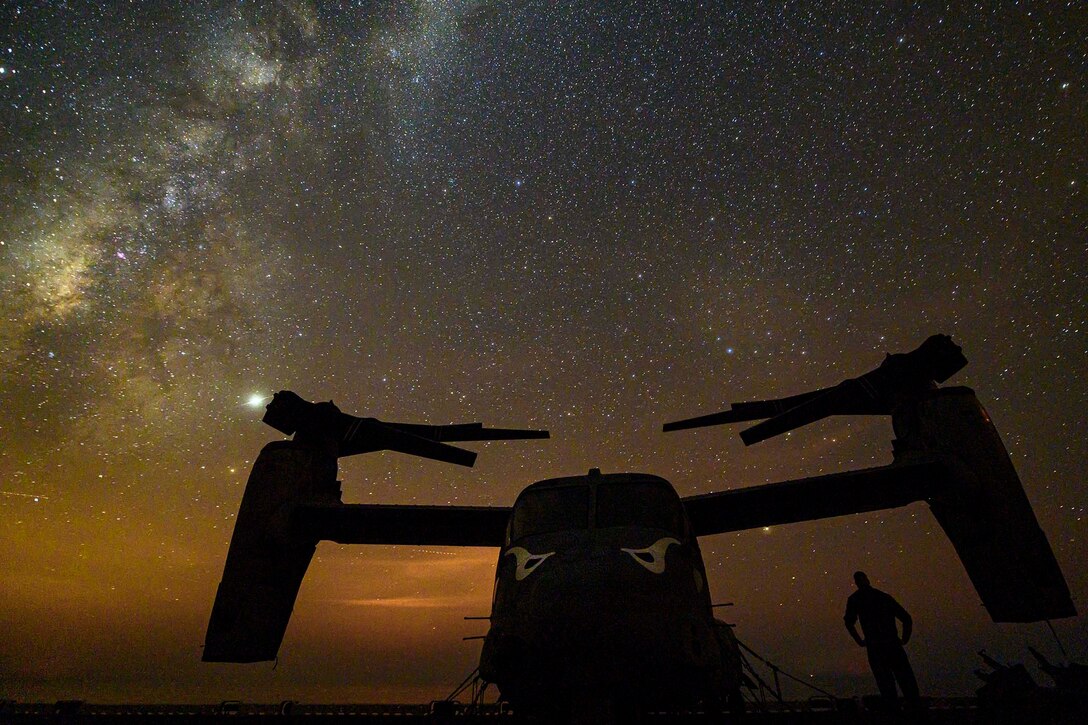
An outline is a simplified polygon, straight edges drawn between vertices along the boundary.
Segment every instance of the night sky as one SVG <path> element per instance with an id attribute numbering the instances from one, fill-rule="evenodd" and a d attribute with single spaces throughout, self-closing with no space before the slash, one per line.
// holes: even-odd
<path id="1" fill-rule="evenodd" d="M 496 550 L 321 546 L 304 582 L 277 666 L 201 664 L 200 648 L 247 474 L 261 446 L 280 435 L 259 422 L 267 396 L 282 388 L 386 420 L 550 428 L 552 440 L 480 444 L 474 470 L 384 453 L 341 462 L 345 502 L 506 505 L 533 480 L 600 469 L 662 474 L 683 496 L 888 462 L 892 432 L 886 419 L 833 419 L 746 449 L 732 427 L 660 434 L 663 421 L 722 410 L 731 401 L 793 394 L 854 376 L 940 332 L 952 335 L 972 363 L 950 382 L 975 387 L 1001 433 L 1080 607 L 1087 608 L 1088 340 L 1088 11 L 1083 3 L 876 3 L 498 2 L 417 0 L 347 4 L 3 2 L 0 19 L 0 697 L 23 700 L 166 701 L 422 701 L 445 696 L 475 665 L 486 623 L 462 618 L 488 614 Z M 714 595 L 742 641 L 787 670 L 844 696 L 875 692 L 866 661 L 840 620 L 858 567 L 915 615 L 911 654 L 924 694 L 971 694 L 979 648 L 1007 661 L 1028 659 L 1027 644 L 1063 659 L 1046 625 L 993 625 L 947 540 L 924 505 L 701 540 Z M 1054 623 L 1071 658 L 1088 658 L 1083 618 Z"/>

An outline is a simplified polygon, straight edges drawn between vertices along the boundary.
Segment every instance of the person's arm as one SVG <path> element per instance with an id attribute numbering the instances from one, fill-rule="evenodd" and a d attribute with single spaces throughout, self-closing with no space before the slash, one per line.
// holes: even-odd
<path id="1" fill-rule="evenodd" d="M 865 640 L 857 633 L 856 625 L 858 617 L 852 597 L 847 603 L 847 608 L 844 617 L 845 626 L 852 637 L 859 646 L 864 647 L 866 646 Z"/>
<path id="2" fill-rule="evenodd" d="M 896 611 L 895 616 L 902 622 L 902 634 L 900 640 L 903 645 L 907 645 L 912 633 L 912 619 L 910 615 L 898 602 L 893 599 Z"/>

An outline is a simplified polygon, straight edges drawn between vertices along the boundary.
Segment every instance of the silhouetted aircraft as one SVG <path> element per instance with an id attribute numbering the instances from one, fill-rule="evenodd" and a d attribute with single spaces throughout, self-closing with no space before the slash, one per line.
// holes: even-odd
<path id="1" fill-rule="evenodd" d="M 481 678 L 496 685 L 515 708 L 554 721 L 565 719 L 608 721 L 626 709 L 693 705 L 724 710 L 740 705 L 741 657 L 730 627 L 715 619 L 697 537 L 927 502 L 953 544 L 991 617 L 998 622 L 1028 622 L 1076 615 L 1066 583 L 995 429 L 970 388 L 937 388 L 967 362 L 948 336 L 934 336 L 909 354 L 889 355 L 877 369 L 831 388 L 776 400 L 734 404 L 730 411 L 668 424 L 666 430 L 767 418 L 741 435 L 749 444 L 834 414 L 891 414 L 896 437 L 892 465 L 682 498 L 664 478 L 642 473 L 599 473 L 545 480 L 529 485 L 510 507 L 353 505 L 341 503 L 336 457 L 385 448 L 470 465 L 471 459 L 441 441 L 547 437 L 545 431 L 489 430 L 478 426 L 413 426 L 348 417 L 331 404 L 310 404 L 290 392 L 277 394 L 264 420 L 295 439 L 267 444 L 256 461 L 245 492 L 207 632 L 203 660 L 215 662 L 249 662 L 275 659 L 301 582 L 319 540 L 343 543 L 498 547 L 494 598 L 480 664 Z"/>

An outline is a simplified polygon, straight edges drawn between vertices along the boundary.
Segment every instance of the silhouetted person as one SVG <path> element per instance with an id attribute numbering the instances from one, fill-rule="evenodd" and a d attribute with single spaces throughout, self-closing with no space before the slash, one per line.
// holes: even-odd
<path id="1" fill-rule="evenodd" d="M 916 679 L 904 649 L 912 634 L 912 619 L 905 609 L 891 596 L 873 587 L 865 573 L 858 570 L 853 576 L 857 589 L 848 599 L 844 619 L 847 629 L 858 645 L 866 648 L 869 662 L 883 699 L 891 705 L 897 698 L 897 683 L 905 699 L 912 708 L 917 704 L 919 693 Z M 855 626 L 859 619 L 864 638 L 859 635 Z M 900 635 L 896 620 L 902 622 L 902 635 Z"/>

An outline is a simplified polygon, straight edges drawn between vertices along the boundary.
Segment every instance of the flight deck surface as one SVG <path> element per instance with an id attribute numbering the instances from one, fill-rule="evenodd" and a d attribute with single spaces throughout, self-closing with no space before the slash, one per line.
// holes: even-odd
<path id="1" fill-rule="evenodd" d="M 7 723 L 155 723 L 167 724 L 209 722 L 293 724 L 327 722 L 350 723 L 423 722 L 468 725 L 480 723 L 518 723 L 522 721 L 506 704 L 487 704 L 474 708 L 460 703 L 402 704 L 314 704 L 289 701 L 270 704 L 246 703 L 229 699 L 217 704 L 97 704 L 78 701 L 62 701 L 54 703 L 21 703 L 8 701 L 0 705 L 0 721 Z M 645 714 L 637 722 L 656 725 L 687 725 L 740 722 L 748 724 L 877 725 L 922 722 L 938 725 L 983 724 L 1010 722 L 1011 711 L 995 712 L 979 707 L 975 698 L 926 698 L 924 714 L 912 717 L 902 712 L 881 712 L 871 698 L 830 700 L 819 698 L 815 700 L 752 705 L 741 719 L 716 717 L 697 712 L 654 712 Z M 1083 722 L 1084 712 L 1060 703 L 1021 703 L 1027 710 L 1015 707 L 1017 720 L 1022 716 L 1034 724 Z"/>

